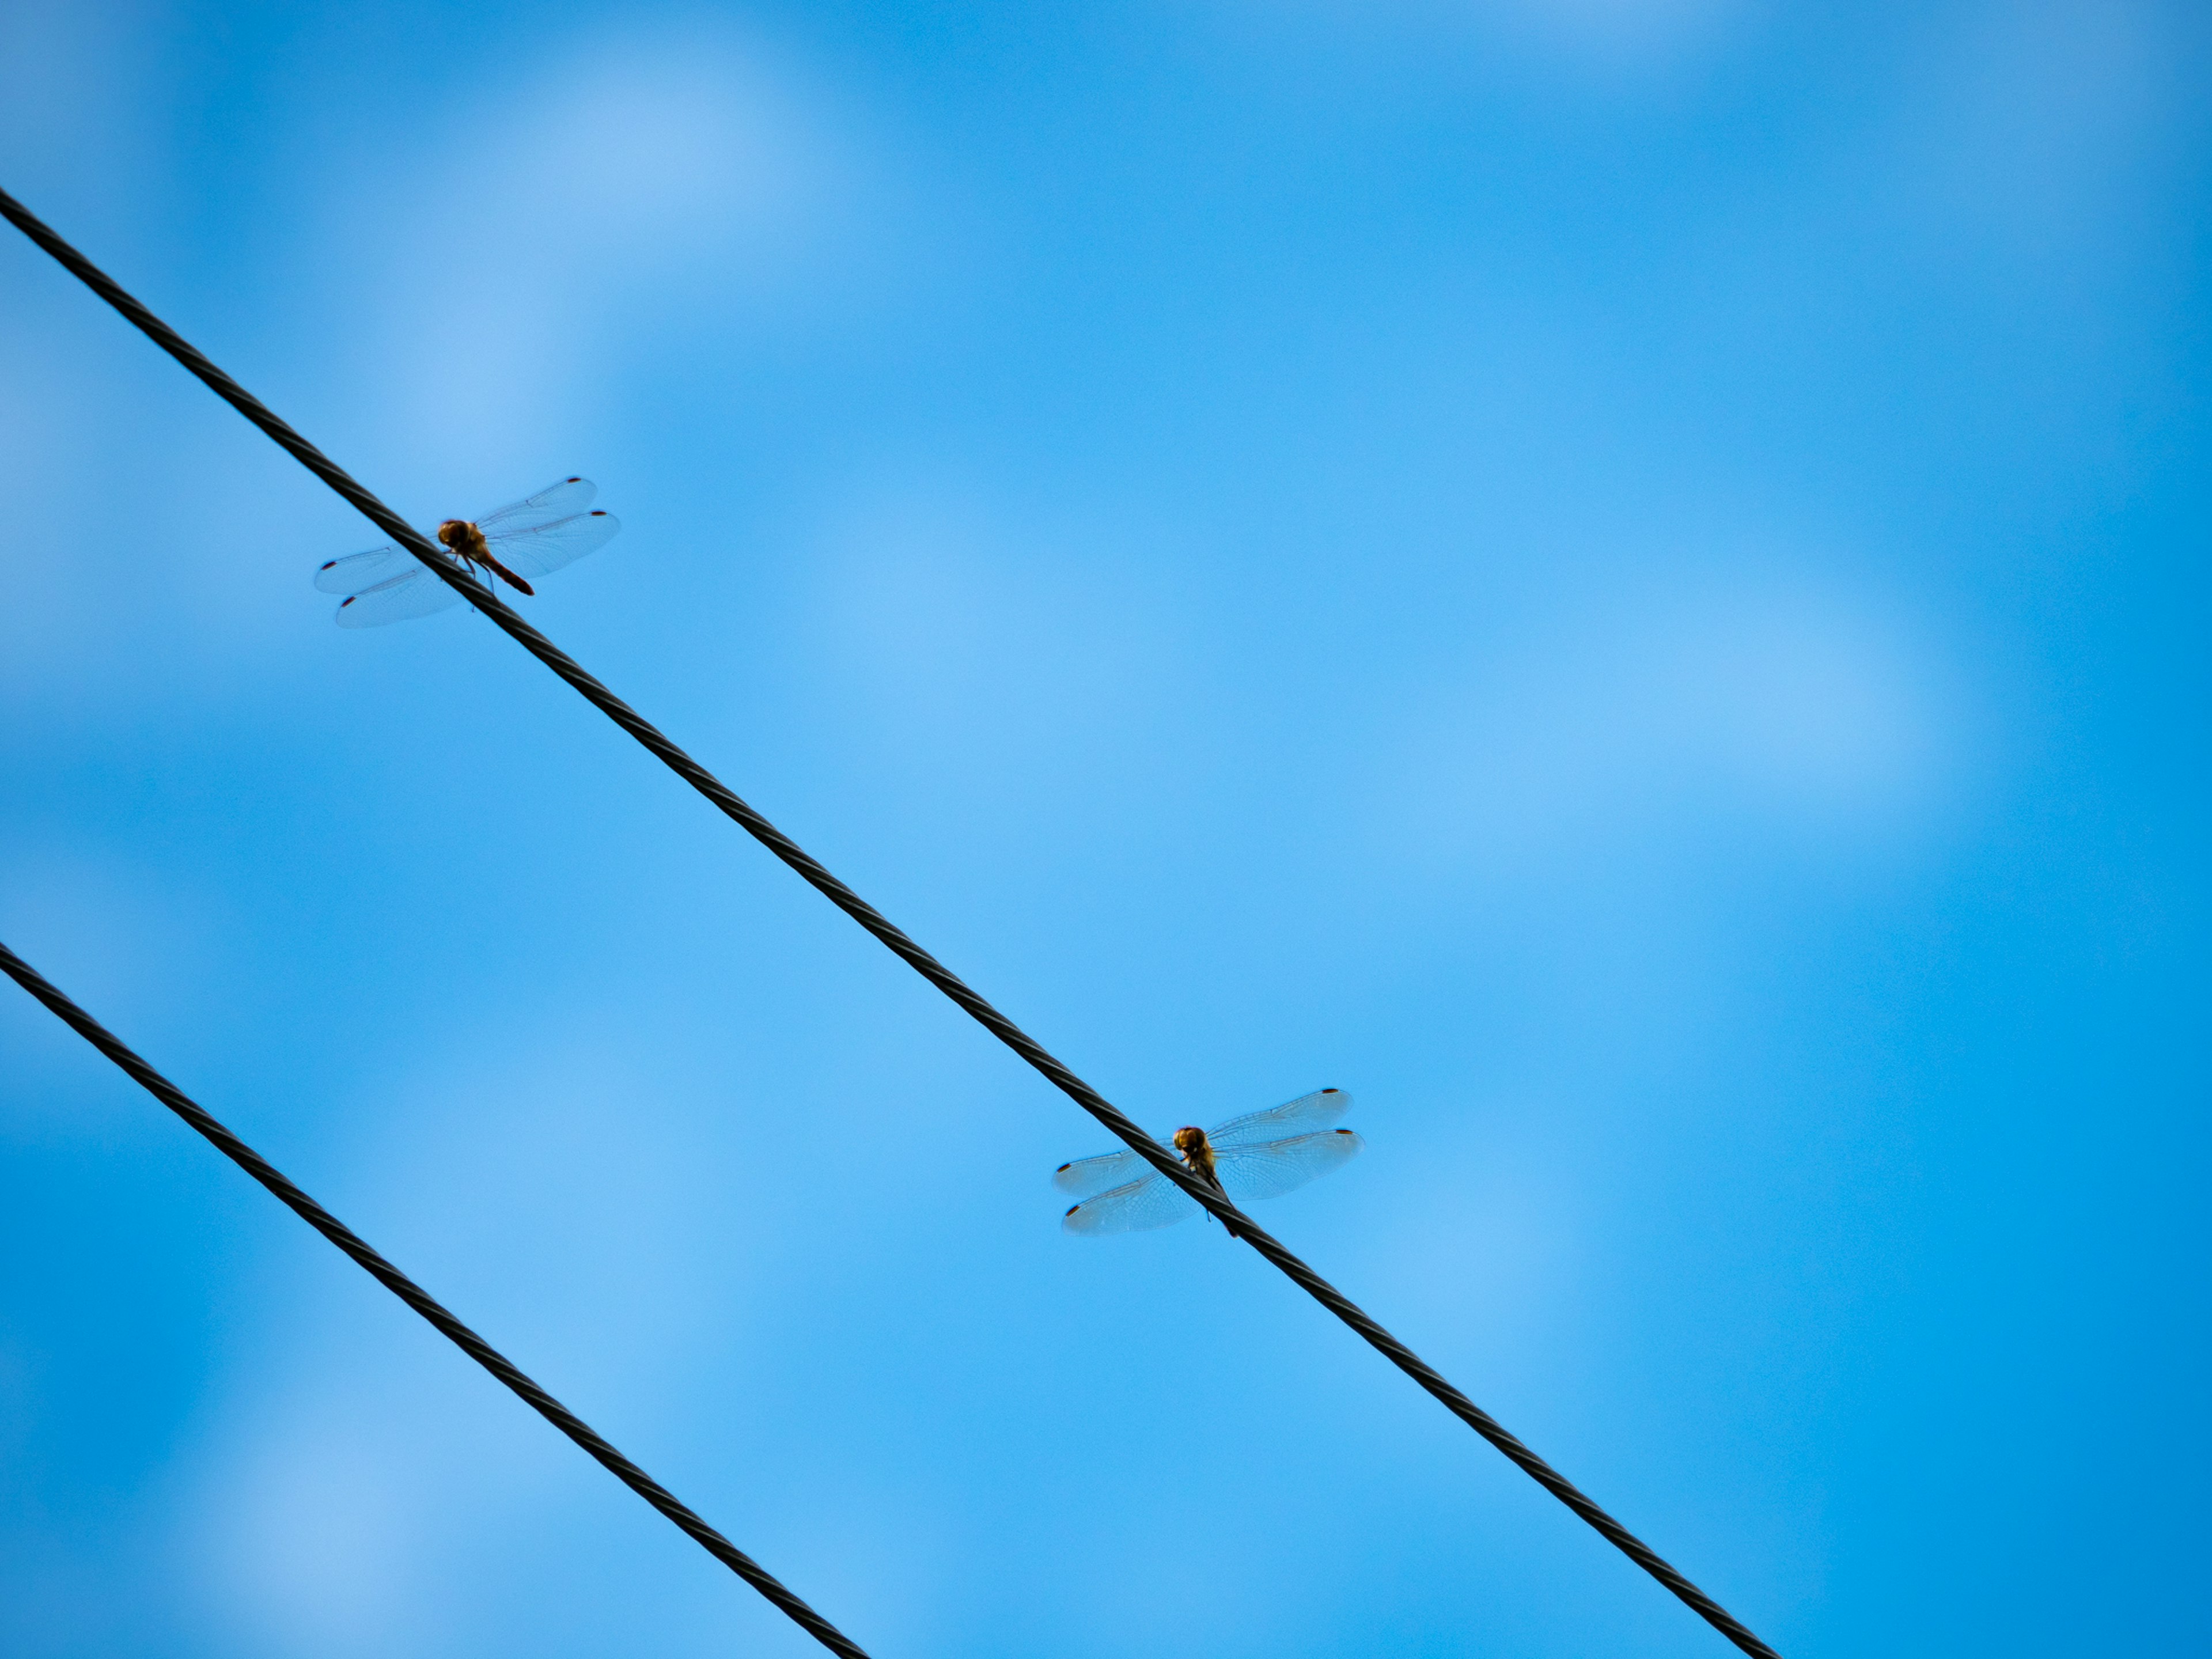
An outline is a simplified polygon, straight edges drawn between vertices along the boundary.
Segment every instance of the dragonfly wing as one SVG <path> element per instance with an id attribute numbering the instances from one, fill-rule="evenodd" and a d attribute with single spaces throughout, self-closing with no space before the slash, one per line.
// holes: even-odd
<path id="1" fill-rule="evenodd" d="M 1200 1214 L 1200 1207 L 1164 1176 L 1153 1171 L 1071 1207 L 1061 1222 L 1066 1231 L 1089 1235 L 1127 1232 L 1168 1227 Z"/>
<path id="2" fill-rule="evenodd" d="M 317 569 L 313 584 L 320 592 L 344 594 L 358 593 L 411 569 L 419 571 L 422 568 L 414 556 L 395 544 L 327 562 Z"/>
<path id="3" fill-rule="evenodd" d="M 571 476 L 530 496 L 476 519 L 475 522 L 489 539 L 583 514 L 596 495 L 596 486 L 588 480 Z"/>
<path id="4" fill-rule="evenodd" d="M 1231 1198 L 1240 1202 L 1279 1196 L 1346 1163 L 1364 1144 L 1354 1131 L 1339 1128 L 1232 1148 L 1216 1147 L 1216 1173 Z"/>
<path id="5" fill-rule="evenodd" d="M 1231 1119 L 1208 1131 L 1208 1139 L 1217 1149 L 1277 1140 L 1287 1135 L 1324 1128 L 1338 1121 L 1352 1105 L 1352 1096 L 1340 1089 L 1328 1088 L 1310 1093 L 1277 1107 Z"/>
<path id="6" fill-rule="evenodd" d="M 1066 1163 L 1053 1173 L 1054 1186 L 1072 1197 L 1084 1198 L 1127 1182 L 1151 1170 L 1151 1166 L 1134 1151 L 1126 1151 Z"/>
<path id="7" fill-rule="evenodd" d="M 540 576 L 552 573 L 603 546 L 620 528 L 620 520 L 603 511 L 593 511 L 519 530 L 501 530 L 495 533 L 484 526 L 489 550 L 503 563 L 525 575 Z"/>
<path id="8" fill-rule="evenodd" d="M 413 569 L 359 592 L 342 602 L 335 618 L 339 626 L 348 628 L 372 627 L 433 614 L 462 602 L 460 594 L 418 563 Z"/>

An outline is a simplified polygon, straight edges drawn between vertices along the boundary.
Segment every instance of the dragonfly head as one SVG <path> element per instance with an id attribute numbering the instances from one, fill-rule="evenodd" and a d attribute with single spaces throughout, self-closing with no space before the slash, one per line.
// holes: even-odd
<path id="1" fill-rule="evenodd" d="M 438 540 L 456 554 L 465 558 L 479 556 L 484 551 L 483 534 L 473 522 L 453 519 L 441 522 L 437 532 Z"/>
<path id="2" fill-rule="evenodd" d="M 1194 1172 L 1208 1180 L 1213 1179 L 1215 1175 L 1214 1154 L 1205 1131 L 1194 1127 L 1186 1127 L 1176 1131 L 1173 1138 L 1173 1145 Z"/>

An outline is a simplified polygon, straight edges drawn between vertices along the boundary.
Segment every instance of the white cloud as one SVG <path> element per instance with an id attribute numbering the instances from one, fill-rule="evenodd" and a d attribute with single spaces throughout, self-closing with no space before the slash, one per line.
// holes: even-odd
<path id="1" fill-rule="evenodd" d="M 143 149 L 166 100 L 153 70 L 161 50 L 161 30 L 149 28 L 135 11 L 95 4 L 55 5 L 39 0 L 22 0 L 0 10 L 0 155 L 7 158 L 6 187 L 36 214 L 47 197 L 100 201 L 117 216 L 103 230 L 124 233 L 156 182 L 147 168 L 118 164 Z"/>
<path id="2" fill-rule="evenodd" d="M 1367 1205 L 1365 1228 L 1346 1246 L 1352 1259 L 1346 1278 L 1390 1289 L 1394 1319 L 1437 1343 L 1480 1350 L 1500 1365 L 1519 1363 L 1556 1340 L 1559 1309 L 1574 1306 L 1586 1295 L 1584 1255 L 1591 1230 L 1589 1198 L 1556 1151 L 1512 1126 L 1556 1121 L 1558 1102 L 1492 1100 L 1455 1110 L 1440 1109 L 1425 1121 L 1421 1170 L 1463 1172 L 1446 1182 L 1417 1176 L 1399 1185 L 1389 1205 Z"/>
<path id="3" fill-rule="evenodd" d="M 680 1407 L 688 1355 L 746 1323 L 748 1291 L 777 1254 L 713 1187 L 714 1164 L 683 1125 L 700 1115 L 696 1103 L 581 1037 L 523 1030 L 465 1060 L 434 1037 L 411 1055 L 412 1084 L 364 1083 L 366 1133 L 331 1163 L 357 1173 L 319 1194 L 502 1351 L 621 1443 L 651 1442 Z M 562 1537 L 600 1525 L 597 1480 L 561 1439 L 453 1350 L 311 1243 L 299 1246 L 268 1292 L 276 1350 L 246 1357 L 179 1474 L 176 1548 L 209 1583 L 216 1613 L 230 1629 L 258 1632 L 268 1652 L 339 1655 L 441 1650 L 441 1621 L 514 1565 L 516 1537 Z"/>
<path id="4" fill-rule="evenodd" d="M 401 512 L 480 511 L 605 452 L 610 422 L 635 400 L 637 378 L 748 331 L 772 337 L 808 317 L 842 317 L 886 268 L 874 253 L 905 234 L 860 117 L 757 44 L 712 23 L 557 40 L 468 70 L 401 143 L 386 126 L 348 128 L 322 95 L 264 111 L 271 198 L 304 204 L 296 222 L 262 216 L 221 262 L 228 294 L 267 296 L 258 304 L 194 309 L 202 269 L 178 261 L 157 191 L 75 179 L 67 158 L 97 148 L 102 176 L 159 182 L 175 162 L 179 138 L 144 116 L 176 97 L 172 65 L 98 20 L 72 29 L 39 21 L 30 37 L 49 72 L 21 99 L 0 99 L 0 133 L 15 151 L 56 157 L 46 176 L 8 182 L 374 488 L 392 486 Z M 70 707 L 254 689 L 332 646 L 311 629 L 305 577 L 316 557 L 371 544 L 378 538 L 33 252 L 21 245 L 0 277 L 0 446 L 18 483 L 15 530 L 0 562 L 14 599 L 0 614 L 0 690 Z M 94 136 L 77 111 L 105 111 L 122 88 L 137 114 Z"/>
<path id="5" fill-rule="evenodd" d="M 105 846 L 80 844 L 21 830 L 0 839 L 0 937 L 49 980 L 114 1028 L 150 1045 L 171 1017 L 195 1002 L 194 975 L 225 974 L 230 964 L 228 919 L 209 890 Z M 42 1115 L 53 1128 L 81 1132 L 105 1127 L 104 1120 L 84 1121 L 80 1103 L 48 1098 L 34 1090 L 9 1100 L 10 1108 Z M 31 1018 L 44 1034 L 49 1017 L 40 1012 Z"/>
<path id="6" fill-rule="evenodd" d="M 258 1438 L 238 1449 L 239 1461 L 226 1471 L 224 1500 L 213 1515 L 204 1515 L 203 1551 L 245 1628 L 258 1632 L 272 1651 L 341 1655 L 389 1652 L 422 1587 L 419 1582 L 423 1533 L 434 1518 L 434 1496 L 422 1476 L 420 1445 L 399 1426 L 359 1409 L 369 1401 L 295 1397 L 262 1423 Z"/>
<path id="7" fill-rule="evenodd" d="M 1190 636 L 1188 592 L 1143 555 L 1143 536 L 1123 526 L 1019 501 L 1012 492 L 899 468 L 854 482 L 840 510 L 822 525 L 808 561 L 816 659 L 837 664 L 838 696 L 854 717 L 853 737 L 878 742 L 877 760 L 939 795 L 948 788 L 967 802 L 995 799 L 1018 753 L 1023 792 L 1065 787 L 1086 798 L 1130 766 L 1156 779 L 1180 769 L 1178 708 L 1200 648 Z"/>
<path id="8" fill-rule="evenodd" d="M 1391 764 L 1401 781 L 1382 793 L 1396 811 L 1386 833 L 1410 846 L 1417 860 L 1506 875 L 1602 848 L 1714 836 L 1743 822 L 1847 840 L 1886 839 L 1940 792 L 1958 720 L 1930 661 L 1870 606 L 1835 593 L 1741 578 L 1656 596 L 1615 593 L 1577 611 L 1532 622 L 1517 645 L 1444 694 Z"/>
<path id="9" fill-rule="evenodd" d="M 1996 238 L 2010 258 L 2027 247 L 2045 253 L 2061 245 L 2090 253 L 2132 246 L 2139 161 L 2147 139 L 2172 100 L 2173 43 L 2162 39 L 2160 21 L 2142 6 L 2107 0 L 2038 0 L 1988 6 L 1949 21 L 1913 53 L 1907 108 L 1896 136 L 1893 175 L 1917 185 L 1913 193 L 1948 233 L 1966 226 Z"/>
<path id="10" fill-rule="evenodd" d="M 768 327 L 817 302 L 815 289 L 834 289 L 866 170 L 835 129 L 838 116 L 742 40 L 694 33 L 577 43 L 484 97 L 458 100 L 420 153 L 399 165 L 383 155 L 353 188 L 336 192 L 337 216 L 322 228 L 318 264 L 354 272 L 335 301 L 368 336 L 366 381 L 391 392 L 390 428 L 412 429 L 412 447 L 428 456 L 542 456 L 546 435 L 619 346 L 681 320 L 694 343 L 724 334 L 736 319 Z"/>

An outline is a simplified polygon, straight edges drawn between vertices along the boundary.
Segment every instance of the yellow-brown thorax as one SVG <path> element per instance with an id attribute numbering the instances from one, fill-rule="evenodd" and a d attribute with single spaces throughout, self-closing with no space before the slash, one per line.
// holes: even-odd
<path id="1" fill-rule="evenodd" d="M 476 562 L 484 562 L 489 556 L 484 537 L 474 522 L 458 520 L 448 520 L 441 524 L 437 532 L 438 539 L 460 558 Z"/>
<path id="2" fill-rule="evenodd" d="M 1217 1182 L 1214 1153 L 1204 1131 L 1193 1126 L 1177 1129 L 1173 1138 L 1173 1145 L 1192 1170 L 1207 1181 Z"/>

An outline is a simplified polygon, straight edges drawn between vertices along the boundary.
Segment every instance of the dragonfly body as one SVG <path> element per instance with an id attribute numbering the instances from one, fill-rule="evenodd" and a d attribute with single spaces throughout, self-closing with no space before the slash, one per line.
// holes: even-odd
<path id="1" fill-rule="evenodd" d="M 529 583 L 501 564 L 489 551 L 483 533 L 475 522 L 459 520 L 447 520 L 439 526 L 436 538 L 465 563 L 487 568 L 526 596 L 534 596 L 534 590 Z"/>
<path id="2" fill-rule="evenodd" d="M 438 526 L 438 540 L 462 566 L 496 576 L 526 596 L 535 592 L 527 577 L 546 575 L 604 545 L 619 529 L 619 521 L 605 512 L 589 508 L 597 487 L 580 477 L 569 477 L 527 498 L 473 520 L 447 519 Z M 336 614 L 340 627 L 374 626 L 434 613 L 460 603 L 460 594 L 404 547 L 388 545 L 323 563 L 315 574 L 315 586 L 323 592 L 348 595 Z"/>
<path id="3" fill-rule="evenodd" d="M 1177 1130 L 1172 1139 L 1175 1148 L 1192 1170 L 1212 1186 L 1219 1187 L 1213 1150 L 1205 1131 L 1194 1127 L 1186 1127 Z"/>
<path id="4" fill-rule="evenodd" d="M 1171 1142 L 1185 1164 L 1200 1180 L 1226 1198 L 1218 1173 L 1216 1156 L 1205 1131 L 1194 1126 L 1187 1126 L 1175 1132 Z M 1208 1219 L 1215 1219 L 1209 1212 Z"/>
<path id="5" fill-rule="evenodd" d="M 1345 1091 L 1326 1088 L 1275 1108 L 1229 1120 L 1209 1131 L 1187 1125 L 1171 1137 L 1176 1151 L 1194 1176 L 1234 1202 L 1279 1195 L 1334 1168 L 1358 1153 L 1362 1139 L 1352 1130 L 1332 1127 L 1352 1103 Z M 1054 1185 L 1079 1200 L 1066 1210 L 1062 1225 L 1068 1231 L 1088 1234 L 1140 1231 L 1170 1225 L 1201 1212 L 1200 1206 L 1133 1150 L 1064 1164 L 1054 1174 Z"/>

